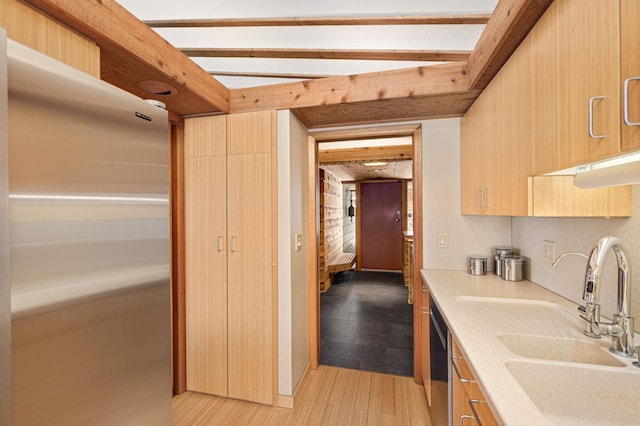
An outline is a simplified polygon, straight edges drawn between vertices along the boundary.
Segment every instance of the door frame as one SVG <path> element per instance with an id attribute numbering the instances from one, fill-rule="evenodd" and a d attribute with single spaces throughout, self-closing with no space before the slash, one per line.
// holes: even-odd
<path id="1" fill-rule="evenodd" d="M 420 342 L 422 326 L 421 319 L 421 283 L 420 272 L 422 268 L 423 256 L 422 159 L 422 127 L 421 123 L 406 125 L 382 126 L 313 132 L 309 134 L 309 160 L 308 166 L 309 205 L 314 207 L 309 209 L 309 234 L 306 239 L 309 243 L 309 264 L 310 268 L 309 281 L 309 339 L 310 369 L 317 369 L 319 365 L 320 343 L 320 299 L 318 269 L 317 265 L 319 225 L 318 218 L 319 207 L 318 164 L 318 154 L 317 143 L 322 142 L 333 142 L 351 140 L 411 136 L 413 146 L 412 170 L 413 192 L 413 227 L 414 235 L 413 286 L 414 301 L 413 305 L 414 357 L 414 382 L 422 385 L 421 356 L 421 346 Z"/>

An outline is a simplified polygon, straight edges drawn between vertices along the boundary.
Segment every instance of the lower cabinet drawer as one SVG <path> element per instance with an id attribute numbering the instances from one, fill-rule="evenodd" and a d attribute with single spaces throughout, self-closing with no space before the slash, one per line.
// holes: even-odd
<path id="1" fill-rule="evenodd" d="M 459 348 L 455 336 L 452 340 L 452 357 L 451 361 L 452 365 L 453 407 L 453 425 L 467 426 L 471 425 L 492 426 L 497 425 L 497 422 L 487 403 L 483 394 Z"/>

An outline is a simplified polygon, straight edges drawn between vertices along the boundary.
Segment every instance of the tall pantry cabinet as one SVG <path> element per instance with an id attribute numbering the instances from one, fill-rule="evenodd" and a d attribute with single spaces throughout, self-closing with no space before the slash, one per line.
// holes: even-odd
<path id="1" fill-rule="evenodd" d="M 276 111 L 192 118 L 185 119 L 185 207 L 187 389 L 212 394 L 273 405 L 277 394 L 277 323 L 276 287 L 277 282 L 276 151 Z"/>

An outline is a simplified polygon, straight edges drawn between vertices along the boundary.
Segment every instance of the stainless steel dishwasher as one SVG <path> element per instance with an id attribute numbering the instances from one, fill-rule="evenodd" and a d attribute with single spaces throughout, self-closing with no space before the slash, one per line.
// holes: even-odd
<path id="1" fill-rule="evenodd" d="M 451 375 L 450 357 L 451 349 L 451 340 L 447 325 L 434 302 L 432 297 L 430 301 L 430 364 L 431 382 L 430 386 L 431 394 L 431 411 L 432 421 L 434 426 L 451 426 L 451 420 L 452 416 L 450 403 L 451 399 L 451 385 L 450 381 Z"/>

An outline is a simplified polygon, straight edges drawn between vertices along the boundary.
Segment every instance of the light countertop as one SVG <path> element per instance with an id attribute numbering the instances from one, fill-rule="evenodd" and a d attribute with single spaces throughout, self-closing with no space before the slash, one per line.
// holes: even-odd
<path id="1" fill-rule="evenodd" d="M 506 362 L 520 360 L 531 361 L 531 359 L 514 354 L 499 341 L 500 327 L 513 330 L 514 324 L 500 324 L 500 313 L 496 314 L 494 323 L 490 324 L 475 317 L 470 313 L 465 301 L 473 302 L 478 298 L 494 298 L 500 301 L 519 303 L 528 300 L 554 303 L 566 315 L 568 324 L 563 324 L 567 338 L 585 340 L 601 345 L 606 349 L 610 346 L 611 338 L 605 335 L 600 340 L 586 338 L 582 335 L 583 323 L 579 318 L 576 304 L 540 286 L 528 281 L 513 282 L 505 281 L 491 273 L 484 276 L 469 275 L 464 271 L 452 271 L 424 269 L 421 274 L 429 289 L 431 295 L 440 309 L 452 333 L 456 336 L 462 351 L 499 423 L 507 425 L 521 425 L 586 424 L 582 421 L 562 412 L 563 404 L 569 404 L 573 401 L 588 405 L 600 404 L 603 412 L 607 410 L 606 401 L 591 401 L 585 389 L 575 389 L 575 394 L 565 395 L 558 411 L 551 414 L 542 412 L 532 401 L 508 369 Z M 633 360 L 615 356 L 626 366 L 616 367 L 587 366 L 587 371 L 597 369 L 599 373 L 621 368 L 632 374 L 639 374 L 640 370 L 630 365 Z M 550 363 L 570 372 L 572 363 L 534 360 L 540 363 Z M 561 372 L 553 380 L 571 380 L 570 376 L 564 377 Z M 522 317 L 523 327 L 527 326 L 527 314 L 523 311 Z M 542 324 L 548 323 L 551 319 L 540 318 Z M 608 424 L 599 420 L 593 424 Z M 545 387 L 555 385 L 546 382 Z M 513 305 L 517 311 L 519 305 Z"/>

